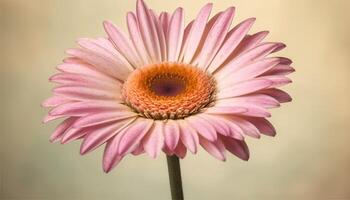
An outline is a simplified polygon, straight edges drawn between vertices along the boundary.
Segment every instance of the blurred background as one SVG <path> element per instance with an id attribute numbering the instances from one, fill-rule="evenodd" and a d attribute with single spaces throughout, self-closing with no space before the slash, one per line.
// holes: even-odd
<path id="1" fill-rule="evenodd" d="M 213 0 L 215 13 L 230 6 L 236 6 L 235 24 L 248 17 L 255 16 L 257 20 L 252 32 L 263 30 L 271 30 L 267 40 L 285 42 L 288 47 L 279 54 L 292 58 L 297 72 L 290 76 L 295 83 L 283 88 L 293 96 L 294 100 L 273 111 L 272 121 L 278 132 L 275 138 L 263 137 L 259 140 L 248 138 L 251 154 L 250 162 L 242 161 L 233 156 L 229 156 L 226 162 L 217 161 L 202 150 L 195 156 L 189 154 L 181 163 L 185 196 L 189 200 L 229 200 L 233 199 L 248 200 L 277 200 L 281 199 L 316 200 L 350 200 L 350 134 L 349 130 L 350 110 L 350 68 L 349 64 L 350 42 L 350 0 Z M 48 77 L 55 72 L 54 68 L 64 57 L 64 50 L 74 46 L 76 38 L 105 36 L 102 25 L 103 20 L 108 19 L 126 30 L 125 15 L 127 11 L 134 10 L 135 4 L 134 0 L 127 1 L 115 0 L 0 0 L 1 63 L 0 68 L 1 109 L 0 164 L 0 200 L 7 200 L 76 200 L 80 199 L 91 200 L 141 199 L 164 200 L 170 199 L 166 162 L 164 154 L 154 161 L 145 155 L 136 157 L 130 155 L 114 170 L 109 174 L 103 173 L 101 165 L 102 155 L 102 148 L 85 156 L 79 156 L 79 141 L 64 146 L 49 143 L 48 139 L 57 122 L 44 125 L 40 122 L 47 111 L 39 106 L 43 100 L 51 95 L 52 84 L 48 84 Z M 200 8 L 208 0 L 185 1 L 147 0 L 148 5 L 158 11 L 173 11 L 178 5 L 185 8 L 187 22 L 194 18 Z"/>

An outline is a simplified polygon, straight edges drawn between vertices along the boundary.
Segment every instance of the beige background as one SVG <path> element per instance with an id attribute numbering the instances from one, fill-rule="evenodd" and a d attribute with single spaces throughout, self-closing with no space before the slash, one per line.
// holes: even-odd
<path id="1" fill-rule="evenodd" d="M 349 130 L 350 108 L 349 100 L 350 80 L 349 52 L 350 48 L 350 0 L 213 0 L 216 12 L 234 4 L 237 8 L 235 23 L 247 17 L 256 16 L 257 21 L 253 31 L 267 29 L 271 31 L 268 40 L 285 42 L 289 47 L 280 54 L 292 58 L 297 72 L 291 76 L 295 83 L 285 88 L 294 97 L 294 101 L 273 111 L 272 121 L 279 133 L 275 138 L 264 137 L 260 140 L 248 139 L 251 152 L 250 162 L 243 162 L 231 155 L 225 163 L 216 160 L 202 150 L 197 156 L 189 155 L 182 162 L 185 195 L 188 200 L 236 199 L 245 200 L 277 200 L 282 199 L 313 200 L 350 200 L 350 134 Z M 48 138 L 56 124 L 42 125 L 41 120 L 46 111 L 39 106 L 40 102 L 50 95 L 51 84 L 46 80 L 54 71 L 54 67 L 62 61 L 65 49 L 73 46 L 76 37 L 105 36 L 101 23 L 105 19 L 109 19 L 125 29 L 125 13 L 130 10 L 134 10 L 134 1 L 104 0 L 0 0 L 1 44 L 1 80 L 1 127 L 1 157 L 0 161 L 1 179 L 0 199 L 5 200 L 76 200 L 155 199 L 164 200 L 169 199 L 169 193 L 166 163 L 164 155 L 155 160 L 143 156 L 126 158 L 117 168 L 107 175 L 102 172 L 101 163 L 101 149 L 83 157 L 78 154 L 79 142 L 66 145 L 50 144 Z M 147 0 L 148 4 L 158 11 L 164 10 L 173 11 L 177 5 L 185 8 L 187 21 L 194 17 L 206 0 L 182 1 Z"/>

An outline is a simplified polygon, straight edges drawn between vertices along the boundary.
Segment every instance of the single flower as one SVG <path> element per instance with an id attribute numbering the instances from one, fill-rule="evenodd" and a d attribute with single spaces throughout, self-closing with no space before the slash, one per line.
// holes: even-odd
<path id="1" fill-rule="evenodd" d="M 135 13 L 130 11 L 127 15 L 128 35 L 108 21 L 103 23 L 108 38 L 82 38 L 77 41 L 79 47 L 67 50 L 68 57 L 57 68 L 59 72 L 51 77 L 50 81 L 58 84 L 53 90 L 54 95 L 43 102 L 43 106 L 51 108 L 44 122 L 60 118 L 65 118 L 50 137 L 52 142 L 59 141 L 64 144 L 74 140 L 82 139 L 80 153 L 85 154 L 104 144 L 103 168 L 106 173 L 114 167 L 129 153 L 136 155 L 144 153 L 155 159 L 162 151 L 168 155 L 176 155 L 181 158 L 185 157 L 187 150 L 195 154 L 200 146 L 217 159 L 226 160 L 226 150 L 244 160 L 248 160 L 249 153 L 244 136 L 259 138 L 261 133 L 273 137 L 276 133 L 272 125 L 266 118 L 271 116 L 267 109 L 280 106 L 280 103 L 291 101 L 290 95 L 276 88 L 292 82 L 286 75 L 294 71 L 288 58 L 280 57 L 269 57 L 269 55 L 284 48 L 284 44 L 276 42 L 261 42 L 269 32 L 265 31 L 247 34 L 256 19 L 249 18 L 230 29 L 235 10 L 232 6 L 209 19 L 212 4 L 205 5 L 194 20 L 185 26 L 183 8 L 178 8 L 171 14 L 163 12 L 159 15 L 147 7 L 142 0 L 138 0 Z"/>

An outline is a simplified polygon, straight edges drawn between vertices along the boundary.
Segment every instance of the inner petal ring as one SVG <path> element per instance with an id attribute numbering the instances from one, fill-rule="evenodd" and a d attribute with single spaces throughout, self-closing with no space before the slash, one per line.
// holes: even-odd
<path id="1" fill-rule="evenodd" d="M 149 118 L 160 120 L 165 119 L 178 119 L 186 117 L 199 112 L 203 109 L 210 106 L 215 98 L 215 81 L 210 75 L 193 66 L 181 63 L 173 63 L 163 62 L 165 63 L 154 64 L 137 69 L 131 74 L 129 76 L 123 85 L 122 90 L 122 97 L 125 103 L 126 104 L 142 116 Z"/>

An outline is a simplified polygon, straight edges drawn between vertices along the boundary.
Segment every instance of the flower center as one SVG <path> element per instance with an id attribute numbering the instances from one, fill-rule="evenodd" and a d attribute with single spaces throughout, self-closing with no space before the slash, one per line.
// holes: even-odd
<path id="1" fill-rule="evenodd" d="M 186 84 L 184 80 L 180 77 L 174 76 L 172 76 L 168 74 L 162 74 L 161 76 L 155 77 L 154 78 L 151 82 L 150 86 L 154 93 L 160 96 L 175 96 L 181 93 L 185 88 Z"/>
<path id="2" fill-rule="evenodd" d="M 199 69 L 189 65 L 178 63 L 165 63 L 155 64 L 137 69 L 128 77 L 122 88 L 122 97 L 125 103 L 141 115 L 145 117 L 159 120 L 164 119 L 175 119 L 184 118 L 188 116 L 199 112 L 204 108 L 208 107 L 214 101 L 215 93 L 215 81 L 211 76 Z"/>

